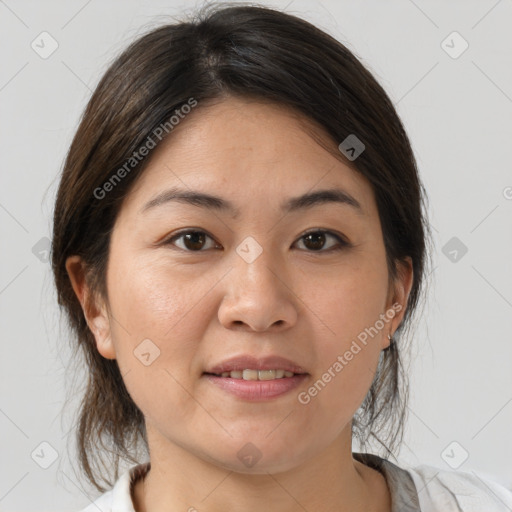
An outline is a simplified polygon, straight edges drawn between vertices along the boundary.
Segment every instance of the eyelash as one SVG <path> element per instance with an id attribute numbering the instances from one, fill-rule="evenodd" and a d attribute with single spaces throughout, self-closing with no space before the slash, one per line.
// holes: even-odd
<path id="1" fill-rule="evenodd" d="M 338 245 L 325 250 L 321 249 L 316 251 L 314 250 L 307 250 L 305 251 L 313 254 L 320 253 L 328 253 L 344 249 L 352 245 L 334 232 L 322 229 L 316 229 L 307 232 L 300 236 L 298 240 L 300 240 L 311 234 L 317 234 L 319 233 L 331 236 L 337 240 Z M 162 245 L 173 245 L 173 242 L 181 238 L 185 235 L 191 233 L 197 233 L 204 234 L 210 239 L 215 240 L 207 232 L 197 229 L 189 229 L 177 233 L 163 242 Z M 207 250 L 203 249 L 195 251 L 175 246 L 179 250 L 184 252 L 195 253 L 204 252 Z"/>

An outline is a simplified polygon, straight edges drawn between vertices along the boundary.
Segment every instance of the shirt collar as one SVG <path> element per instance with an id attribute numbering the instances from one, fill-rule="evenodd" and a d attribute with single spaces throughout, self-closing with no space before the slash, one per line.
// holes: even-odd
<path id="1" fill-rule="evenodd" d="M 112 489 L 112 512 L 136 512 L 133 503 L 133 492 L 135 484 L 137 481 L 146 476 L 151 466 L 151 462 L 146 462 L 137 465 L 129 469 L 121 476 Z"/>

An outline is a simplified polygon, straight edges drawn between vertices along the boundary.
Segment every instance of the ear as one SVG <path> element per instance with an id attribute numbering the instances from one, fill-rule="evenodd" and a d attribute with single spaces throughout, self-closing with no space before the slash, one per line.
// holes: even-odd
<path id="1" fill-rule="evenodd" d="M 392 337 L 395 332 L 398 328 L 402 321 L 406 311 L 409 296 L 412 286 L 414 277 L 413 273 L 412 258 L 407 256 L 403 262 L 399 262 L 397 270 L 398 274 L 396 280 L 390 282 L 386 311 L 389 319 L 392 315 L 392 319 L 385 328 L 384 344 L 383 348 L 388 348 L 390 341 L 387 336 L 388 334 Z"/>
<path id="2" fill-rule="evenodd" d="M 98 351 L 104 357 L 108 359 L 115 359 L 115 351 L 112 341 L 110 325 L 107 308 L 103 300 L 94 297 L 87 282 L 86 278 L 85 265 L 80 257 L 75 255 L 67 258 L 65 266 L 74 291 L 82 307 L 83 312 L 88 325 L 95 338 Z"/>

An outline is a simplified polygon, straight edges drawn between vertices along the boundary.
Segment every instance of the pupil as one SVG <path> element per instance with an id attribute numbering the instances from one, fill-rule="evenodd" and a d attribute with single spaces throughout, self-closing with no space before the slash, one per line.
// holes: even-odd
<path id="1" fill-rule="evenodd" d="M 191 233 L 187 233 L 185 236 L 185 243 L 188 249 L 199 249 L 202 247 L 202 243 L 200 242 L 204 242 L 204 234 L 203 234 L 199 232 L 195 232 Z"/>
<path id="2" fill-rule="evenodd" d="M 317 249 L 321 249 L 323 245 L 325 236 L 323 233 L 313 233 L 306 235 L 306 240 L 310 240 L 309 241 L 313 240 L 313 246 L 311 247 L 310 245 L 310 248 L 317 250 Z"/>

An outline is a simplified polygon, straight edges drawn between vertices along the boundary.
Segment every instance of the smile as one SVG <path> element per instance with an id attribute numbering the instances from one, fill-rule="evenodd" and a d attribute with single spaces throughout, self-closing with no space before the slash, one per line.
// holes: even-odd
<path id="1" fill-rule="evenodd" d="M 247 369 L 242 370 L 235 370 L 228 372 L 223 372 L 220 374 L 209 374 L 219 377 L 236 379 L 251 380 L 270 380 L 293 377 L 294 373 L 293 372 L 281 369 L 259 370 Z"/>

